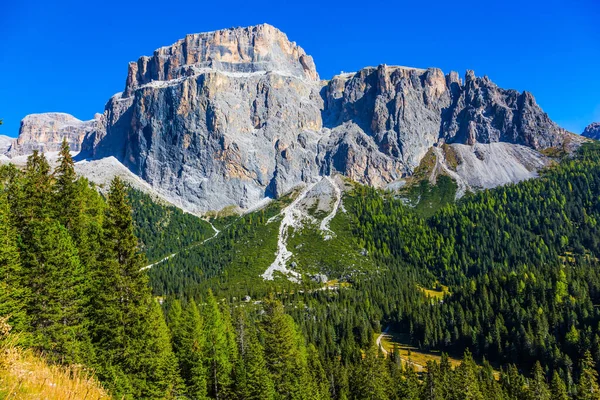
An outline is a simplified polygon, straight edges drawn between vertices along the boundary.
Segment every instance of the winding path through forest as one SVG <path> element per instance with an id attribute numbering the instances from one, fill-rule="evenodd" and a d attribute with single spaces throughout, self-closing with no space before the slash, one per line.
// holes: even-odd
<path id="1" fill-rule="evenodd" d="M 388 325 L 377 338 L 376 341 L 377 348 L 378 347 L 386 357 L 389 355 L 389 352 L 385 349 L 383 345 L 381 345 L 381 341 L 386 334 L 389 332 L 390 326 Z M 426 368 L 422 365 L 414 362 L 414 361 L 400 355 L 400 359 L 404 362 L 409 365 L 413 365 L 415 368 L 417 372 L 422 372 Z"/>
<path id="2" fill-rule="evenodd" d="M 204 244 L 210 240 L 214 239 L 220 232 L 211 222 L 207 220 L 206 222 L 208 222 L 211 226 L 214 231 L 214 235 L 198 243 L 192 245 L 175 253 L 169 255 L 160 260 L 146 266 L 140 269 L 140 270 L 144 270 L 149 269 L 156 265 L 160 264 L 170 259 L 181 252 L 181 251 L 190 249 Z"/>

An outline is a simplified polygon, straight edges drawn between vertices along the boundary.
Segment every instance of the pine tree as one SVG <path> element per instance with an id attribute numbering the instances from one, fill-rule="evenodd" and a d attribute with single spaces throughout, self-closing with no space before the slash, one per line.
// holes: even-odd
<path id="1" fill-rule="evenodd" d="M 17 331 L 23 331 L 28 329 L 27 317 L 25 307 L 25 301 L 29 297 L 27 293 L 29 287 L 25 284 L 24 277 L 24 272 L 20 263 L 20 258 L 16 242 L 16 231 L 12 225 L 10 217 L 10 210 L 6 194 L 4 190 L 0 190 L 0 316 L 4 317 L 11 316 L 8 320 L 9 324 Z"/>
<path id="2" fill-rule="evenodd" d="M 538 361 L 535 365 L 533 370 L 531 379 L 529 381 L 529 385 L 528 389 L 529 395 L 529 399 L 534 400 L 550 400 L 551 396 L 550 391 L 547 385 L 543 369 Z"/>
<path id="3" fill-rule="evenodd" d="M 598 384 L 598 374 L 595 368 L 595 364 L 592 358 L 590 351 L 587 350 L 582 360 L 582 364 L 579 382 L 577 386 L 577 400 L 596 400 L 600 399 L 600 388 Z"/>
<path id="4" fill-rule="evenodd" d="M 550 392 L 551 390 L 551 400 L 568 400 L 569 397 L 566 386 L 563 379 L 560 376 L 557 371 L 554 371 L 553 378 L 552 377 Z"/>
<path id="5" fill-rule="evenodd" d="M 151 294 L 147 282 L 147 277 L 142 269 L 145 263 L 143 256 L 139 253 L 133 229 L 131 209 L 126 196 L 126 187 L 118 177 L 112 181 L 108 197 L 108 206 L 103 220 L 100 258 L 93 275 L 95 285 L 92 291 L 92 305 L 90 309 L 92 324 L 92 337 L 100 359 L 99 374 L 109 385 L 115 395 L 127 398 L 160 397 L 170 395 L 179 385 L 176 370 L 176 360 L 172 352 L 168 330 L 161 311 Z"/>
<path id="6" fill-rule="evenodd" d="M 274 399 L 275 393 L 274 386 L 266 366 L 263 352 L 263 348 L 258 338 L 256 327 L 248 321 L 247 317 L 242 310 L 237 308 L 235 318 L 236 337 L 239 357 L 235 367 L 235 375 L 236 396 L 238 399 L 259 400 L 263 399 L 267 400 Z"/>
<path id="7" fill-rule="evenodd" d="M 302 350 L 299 336 L 292 318 L 284 313 L 282 303 L 269 299 L 265 304 L 265 314 L 261 325 L 264 338 L 265 360 L 273 382 L 277 396 L 281 398 L 292 399 L 303 398 L 307 389 L 306 383 L 310 381 L 306 369 L 306 354 Z"/>
<path id="8" fill-rule="evenodd" d="M 208 384 L 207 388 L 209 396 L 218 399 L 225 398 L 231 389 L 233 365 L 230 356 L 230 348 L 227 335 L 225 323 L 216 300 L 209 290 L 206 301 L 206 305 L 203 312 L 205 337 L 206 342 L 204 355 L 207 374 L 207 380 Z"/>

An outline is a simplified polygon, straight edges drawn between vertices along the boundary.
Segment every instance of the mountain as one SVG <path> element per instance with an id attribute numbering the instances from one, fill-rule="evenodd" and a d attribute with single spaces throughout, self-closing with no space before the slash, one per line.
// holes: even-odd
<path id="1" fill-rule="evenodd" d="M 600 140 L 600 122 L 594 122 L 587 126 L 584 130 L 582 134 L 582 136 L 596 140 Z"/>
<path id="2" fill-rule="evenodd" d="M 22 154 L 36 148 L 55 149 L 64 135 L 81 154 L 80 158 L 114 157 L 164 197 L 190 211 L 203 212 L 234 206 L 247 209 L 261 203 L 265 197 L 278 198 L 300 184 L 313 182 L 321 176 L 339 173 L 357 182 L 379 187 L 400 185 L 415 172 L 428 153 L 433 154 L 435 167 L 429 176 L 433 182 L 439 174 L 451 176 L 460 188 L 458 196 L 471 189 L 492 187 L 533 177 L 549 160 L 541 151 L 551 148 L 572 150 L 581 140 L 558 126 L 538 107 L 531 93 L 501 89 L 486 77 L 476 77 L 472 70 L 467 72 L 462 80 L 455 71 L 446 75 L 436 68 L 422 69 L 382 65 L 336 76 L 330 80 L 320 80 L 313 59 L 282 32 L 269 24 L 235 28 L 191 35 L 129 64 L 125 88 L 109 100 L 103 113 L 84 123 L 64 114 L 48 114 L 26 117 L 22 124 L 19 138 L 9 151 L 9 155 Z"/>
<path id="3" fill-rule="evenodd" d="M 97 125 L 100 118 L 100 114 L 96 115 L 95 119 L 88 121 L 82 121 L 68 114 L 62 113 L 45 113 L 41 114 L 32 114 L 25 117 L 21 122 L 18 138 L 12 144 L 6 155 L 12 157 L 31 154 L 35 150 L 47 152 L 55 152 L 59 150 L 63 138 L 66 138 L 72 151 L 80 152 L 81 148 L 81 144 L 86 136 L 97 129 Z"/>
<path id="4" fill-rule="evenodd" d="M 0 135 L 0 154 L 2 154 L 6 152 L 10 147 L 14 139 L 15 138 L 7 137 L 9 136 Z"/>

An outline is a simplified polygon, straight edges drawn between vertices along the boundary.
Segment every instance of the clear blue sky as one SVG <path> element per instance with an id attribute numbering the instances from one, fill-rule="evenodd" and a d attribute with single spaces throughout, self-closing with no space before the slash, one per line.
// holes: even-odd
<path id="1" fill-rule="evenodd" d="M 152 53 L 154 49 L 172 43 L 186 34 L 267 22 L 282 30 L 314 57 L 320 77 L 328 78 L 341 71 L 354 71 L 365 66 L 382 64 L 440 68 L 445 72 L 473 69 L 477 75 L 487 75 L 501 87 L 531 91 L 544 110 L 563 127 L 578 133 L 591 121 L 600 121 L 600 0 L 414 1 L 290 1 L 266 2 L 254 0 L 169 1 L 161 0 L 47 1 L 3 0 L 0 17 L 0 118 L 5 119 L 0 133 L 16 137 L 20 120 L 29 113 L 60 111 L 70 113 L 81 119 L 91 119 L 94 113 L 103 111 L 104 105 L 111 95 L 122 90 L 125 82 L 128 62 Z"/>

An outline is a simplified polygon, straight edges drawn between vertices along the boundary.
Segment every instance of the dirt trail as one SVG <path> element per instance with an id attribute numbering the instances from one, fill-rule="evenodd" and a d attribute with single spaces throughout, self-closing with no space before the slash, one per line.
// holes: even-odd
<path id="1" fill-rule="evenodd" d="M 214 239 L 220 232 L 210 221 L 205 221 L 209 223 L 214 231 L 214 235 L 206 239 L 199 243 L 197 243 L 188 247 L 187 248 L 175 253 L 169 255 L 158 261 L 148 265 L 140 269 L 140 270 L 144 270 L 149 269 L 156 265 L 160 264 L 170 259 L 181 252 L 181 251 L 193 248 L 204 244 L 210 240 Z"/>
<path id="2" fill-rule="evenodd" d="M 389 352 L 385 349 L 383 345 L 381 345 L 381 341 L 386 334 L 389 332 L 390 326 L 388 325 L 382 333 L 377 337 L 376 342 L 377 347 L 379 348 L 386 357 L 389 355 Z M 425 370 L 425 366 L 422 365 L 414 362 L 413 360 L 409 360 L 408 358 L 401 355 L 400 354 L 400 359 L 405 363 L 414 366 L 414 367 L 417 372 L 421 372 Z"/>

